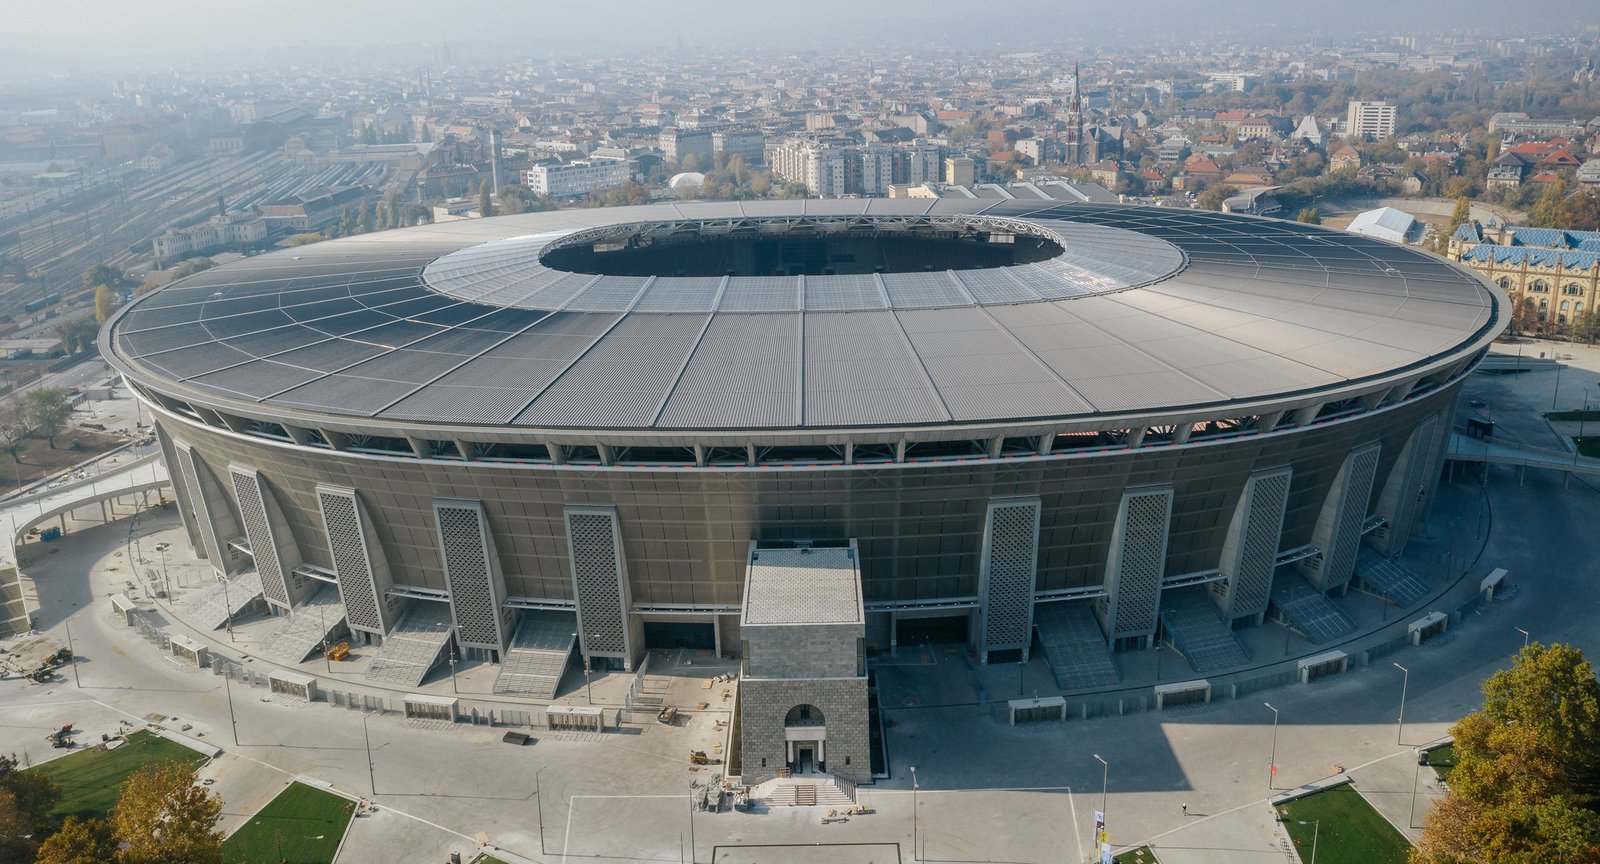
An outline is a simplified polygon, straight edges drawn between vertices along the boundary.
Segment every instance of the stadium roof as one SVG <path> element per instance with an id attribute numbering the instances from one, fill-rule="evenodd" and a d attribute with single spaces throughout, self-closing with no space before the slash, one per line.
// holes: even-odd
<path id="1" fill-rule="evenodd" d="M 139 300 L 122 310 L 102 337 L 107 356 L 136 382 L 245 414 L 552 430 L 784 430 L 993 423 L 1158 412 L 1294 397 L 1439 366 L 1483 345 L 1497 331 L 1496 292 L 1465 269 L 1414 250 L 1302 224 L 1185 210 L 1044 202 L 910 199 L 687 203 L 555 212 L 437 224 L 331 241 L 246 259 L 196 274 Z M 831 224 L 975 219 L 1057 238 L 1064 252 L 1037 263 L 979 269 L 851 275 L 687 277 L 589 275 L 545 268 L 539 254 L 551 241 L 673 230 L 687 219 L 706 231 L 828 231 Z"/>

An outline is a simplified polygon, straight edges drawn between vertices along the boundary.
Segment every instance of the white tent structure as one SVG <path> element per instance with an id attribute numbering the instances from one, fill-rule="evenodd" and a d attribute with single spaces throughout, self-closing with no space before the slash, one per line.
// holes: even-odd
<path id="1" fill-rule="evenodd" d="M 1407 243 L 1419 241 L 1424 231 L 1423 224 L 1409 214 L 1391 207 L 1384 207 L 1362 212 L 1355 217 L 1347 228 L 1349 232 L 1398 243 Z"/>

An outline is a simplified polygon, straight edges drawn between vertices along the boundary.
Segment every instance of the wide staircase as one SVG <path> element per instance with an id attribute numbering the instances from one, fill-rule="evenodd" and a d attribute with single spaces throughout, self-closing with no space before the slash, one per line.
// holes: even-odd
<path id="1" fill-rule="evenodd" d="M 451 633 L 448 604 L 430 601 L 413 600 L 395 627 L 385 638 L 364 673 L 368 680 L 416 688 L 443 655 Z"/>
<path id="2" fill-rule="evenodd" d="M 576 615 L 569 612 L 531 610 L 523 612 L 516 631 L 504 655 L 492 690 L 493 694 L 522 696 L 543 699 L 553 699 L 569 662 L 576 639 Z"/>
<path id="3" fill-rule="evenodd" d="M 851 782 L 822 773 L 775 778 L 760 784 L 752 790 L 751 797 L 764 802 L 769 806 L 822 806 L 834 808 L 846 808 L 854 805 L 855 787 Z"/>
<path id="4" fill-rule="evenodd" d="M 1362 587 L 1385 598 L 1397 607 L 1408 608 L 1421 603 L 1430 594 L 1430 587 L 1425 580 L 1393 560 L 1386 558 L 1373 550 L 1369 550 L 1358 560 L 1356 576 Z"/>
<path id="5" fill-rule="evenodd" d="M 1228 625 L 1220 619 L 1215 606 L 1207 596 L 1204 586 L 1190 586 L 1163 592 L 1160 613 L 1164 630 L 1174 647 L 1189 663 L 1196 673 L 1209 674 L 1247 664 L 1250 658 L 1249 652 L 1239 642 Z"/>
<path id="6" fill-rule="evenodd" d="M 293 663 L 300 663 L 325 646 L 330 635 L 344 626 L 345 613 L 336 585 L 320 584 L 288 614 L 281 617 L 281 624 L 266 637 L 259 650 L 263 653 Z"/>
<path id="7" fill-rule="evenodd" d="M 244 609 L 262 596 L 262 585 L 259 573 L 251 571 L 233 576 L 230 580 L 218 582 L 191 605 L 187 615 L 198 624 L 212 630 L 223 627 L 231 618 L 237 618 Z"/>
<path id="8" fill-rule="evenodd" d="M 1313 643 L 1322 644 L 1355 632 L 1356 626 L 1331 600 L 1296 576 L 1286 575 L 1276 581 L 1272 594 L 1272 606 L 1277 610 L 1279 619 Z"/>
<path id="9" fill-rule="evenodd" d="M 1121 679 L 1092 609 L 1084 602 L 1053 602 L 1036 605 L 1034 619 L 1035 629 L 1049 666 L 1059 687 L 1064 690 L 1079 690 L 1114 686 Z"/>
<path id="10" fill-rule="evenodd" d="M 0 568 L 0 638 L 21 633 L 29 629 L 29 621 L 21 587 L 15 567 Z"/>

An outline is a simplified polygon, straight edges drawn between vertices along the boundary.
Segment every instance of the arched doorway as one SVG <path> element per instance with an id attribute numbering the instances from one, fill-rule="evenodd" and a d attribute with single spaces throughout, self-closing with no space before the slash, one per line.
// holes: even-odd
<path id="1" fill-rule="evenodd" d="M 784 718 L 787 765 L 793 774 L 801 775 L 826 771 L 826 725 L 824 713 L 814 705 L 800 704 L 791 708 Z"/>

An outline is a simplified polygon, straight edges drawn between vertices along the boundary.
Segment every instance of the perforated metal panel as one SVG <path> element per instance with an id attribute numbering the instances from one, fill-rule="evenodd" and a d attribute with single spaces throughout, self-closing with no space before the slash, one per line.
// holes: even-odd
<path id="1" fill-rule="evenodd" d="M 239 533 L 231 510 L 205 464 L 184 441 L 175 441 L 178 458 L 187 482 L 194 517 L 206 551 L 206 556 L 218 573 L 225 574 L 233 569 L 236 556 L 227 546 L 227 541 Z"/>
<path id="2" fill-rule="evenodd" d="M 1379 549 L 1392 558 L 1401 554 L 1412 533 L 1414 521 L 1421 508 L 1420 499 L 1426 483 L 1426 473 L 1434 463 L 1437 436 L 1435 432 L 1436 417 L 1427 417 L 1417 427 L 1408 442 L 1402 458 L 1392 471 L 1381 500 L 1379 512 L 1383 514 L 1388 522 L 1388 528 Z"/>
<path id="3" fill-rule="evenodd" d="M 291 597 L 268 518 L 258 475 L 254 471 L 230 465 L 229 473 L 243 520 L 245 532 L 261 579 L 265 599 L 284 608 L 292 607 Z"/>
<path id="4" fill-rule="evenodd" d="M 1108 554 L 1105 586 L 1106 594 L 1100 605 L 1102 624 L 1111 639 L 1151 636 L 1155 631 L 1168 540 L 1173 491 L 1170 487 L 1148 488 L 1124 491 Z"/>
<path id="5" fill-rule="evenodd" d="M 318 486 L 317 493 L 321 515 L 348 624 L 353 629 L 381 635 L 387 634 L 396 621 L 398 601 L 384 594 L 390 583 L 385 558 L 377 547 L 378 541 L 354 490 Z"/>
<path id="6" fill-rule="evenodd" d="M 434 499 L 434 505 L 440 547 L 458 641 L 464 646 L 503 651 L 508 630 L 505 610 L 501 607 L 504 591 L 503 579 L 481 502 L 452 499 Z"/>
<path id="7" fill-rule="evenodd" d="M 628 597 L 625 568 L 615 511 L 610 508 L 582 507 L 567 507 L 565 513 L 582 649 L 584 654 L 632 659 L 632 641 L 627 617 Z"/>
<path id="8" fill-rule="evenodd" d="M 1219 568 L 1227 578 L 1211 583 L 1218 606 L 1224 617 L 1230 619 L 1264 612 L 1268 605 L 1292 474 L 1291 469 L 1287 468 L 1257 473 L 1249 477 L 1236 508 L 1225 543 Z"/>
<path id="9" fill-rule="evenodd" d="M 995 499 L 988 504 L 980 569 L 980 588 L 982 623 L 982 656 L 993 650 L 1021 649 L 1025 659 L 1030 646 L 1041 504 L 1038 499 Z"/>
<path id="10" fill-rule="evenodd" d="M 159 423 L 155 423 L 155 434 L 162 452 L 163 460 L 167 468 L 178 510 L 190 548 L 199 558 L 207 558 L 207 552 L 199 530 L 198 521 L 193 512 L 190 482 L 176 451 L 171 438 Z"/>
<path id="11" fill-rule="evenodd" d="M 1317 544 L 1324 552 L 1324 558 L 1312 577 L 1313 584 L 1324 592 L 1344 586 L 1352 575 L 1381 448 L 1375 442 L 1353 450 L 1346 458 L 1317 527 L 1316 537 L 1326 536 L 1326 540 Z"/>

